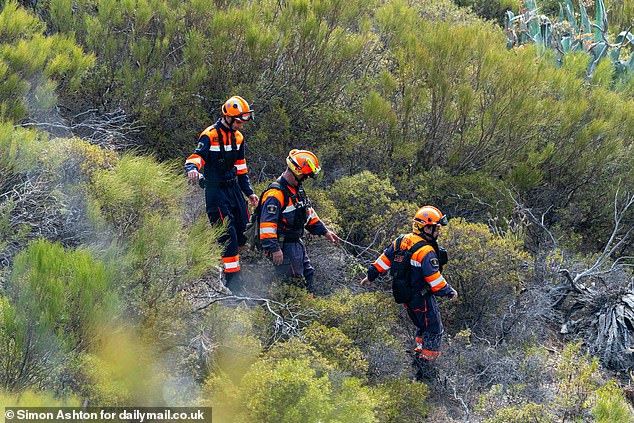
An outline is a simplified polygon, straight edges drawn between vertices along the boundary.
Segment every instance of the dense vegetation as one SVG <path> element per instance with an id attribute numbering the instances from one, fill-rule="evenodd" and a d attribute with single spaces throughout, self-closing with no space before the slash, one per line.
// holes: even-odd
<path id="1" fill-rule="evenodd" d="M 629 257 L 633 256 L 631 196 L 634 192 L 634 79 L 616 77 L 608 58 L 586 79 L 587 53 L 568 54 L 560 65 L 553 54 L 529 46 L 508 51 L 500 24 L 506 7 L 519 8 L 517 2 L 309 0 L 272 1 L 73 0 L 11 1 L 0 2 L 0 404 L 211 405 L 218 421 L 464 421 L 630 421 L 634 415 L 622 389 L 634 365 L 631 348 L 634 308 Z M 269 280 L 270 267 L 262 258 L 247 256 L 244 266 L 257 301 L 239 304 L 222 294 L 215 265 L 221 249 L 216 240 L 224 228 L 211 228 L 203 211 L 200 191 L 186 186 L 181 162 L 192 151 L 198 133 L 218 116 L 219 106 L 232 93 L 250 100 L 257 119 L 245 128 L 250 174 L 259 188 L 284 169 L 283 159 L 290 148 L 309 148 L 321 158 L 324 176 L 307 187 L 319 215 L 349 243 L 337 249 L 314 240 L 307 244 L 317 271 L 317 296 Z M 384 245 L 408 227 L 412 213 L 423 204 L 435 204 L 452 218 L 441 240 L 451 254 L 446 276 L 461 295 L 456 303 L 441 303 L 447 333 L 438 381 L 416 381 L 408 354 L 412 329 L 382 281 L 376 289 L 364 291 L 356 283 Z M 615 2 L 610 22 L 616 32 L 631 19 L 634 2 Z M 557 11 L 555 2 L 546 2 L 545 10 Z"/>

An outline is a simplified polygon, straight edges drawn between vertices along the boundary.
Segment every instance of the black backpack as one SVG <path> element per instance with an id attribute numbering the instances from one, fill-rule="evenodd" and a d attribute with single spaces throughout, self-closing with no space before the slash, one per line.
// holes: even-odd
<path id="1" fill-rule="evenodd" d="M 281 190 L 284 197 L 283 207 L 292 195 L 288 189 L 277 181 L 270 184 L 262 193 L 259 198 L 259 202 L 250 219 L 246 226 L 244 233 L 248 247 L 251 250 L 261 251 L 262 248 L 259 231 L 260 221 L 260 217 L 262 202 L 262 198 L 266 192 L 273 188 Z"/>
<path id="2" fill-rule="evenodd" d="M 392 291 L 395 302 L 400 304 L 405 303 L 409 303 L 417 292 L 421 292 L 424 296 L 431 288 L 426 282 L 422 289 L 412 286 L 410 282 L 411 266 L 410 261 L 413 254 L 419 249 L 429 243 L 423 240 L 416 243 L 406 251 L 400 248 L 404 235 L 400 235 L 395 242 L 395 250 L 396 252 L 391 264 L 390 273 L 392 277 Z"/>

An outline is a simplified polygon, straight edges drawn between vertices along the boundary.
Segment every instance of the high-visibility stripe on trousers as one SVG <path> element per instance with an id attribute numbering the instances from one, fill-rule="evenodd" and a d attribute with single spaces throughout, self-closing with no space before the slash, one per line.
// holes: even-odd
<path id="1" fill-rule="evenodd" d="M 232 273 L 240 271 L 240 268 L 239 255 L 234 255 L 236 256 L 226 257 L 222 257 L 222 261 L 225 273 Z"/>

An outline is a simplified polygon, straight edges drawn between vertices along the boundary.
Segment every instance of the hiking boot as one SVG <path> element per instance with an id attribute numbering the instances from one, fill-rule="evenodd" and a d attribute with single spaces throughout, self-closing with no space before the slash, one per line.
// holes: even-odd
<path id="1" fill-rule="evenodd" d="M 239 296 L 245 296 L 246 294 L 243 281 L 241 277 L 240 272 L 235 272 L 231 273 L 224 273 L 225 279 L 225 286 L 231 291 L 232 295 Z"/>

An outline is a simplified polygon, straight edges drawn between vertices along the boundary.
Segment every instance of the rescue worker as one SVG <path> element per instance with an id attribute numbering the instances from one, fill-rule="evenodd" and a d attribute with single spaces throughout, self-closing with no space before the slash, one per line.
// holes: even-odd
<path id="1" fill-rule="evenodd" d="M 401 250 L 407 250 L 423 240 L 422 246 L 413 251 L 410 261 L 411 268 L 409 283 L 417 291 L 409 302 L 404 304 L 410 319 L 417 328 L 415 340 L 415 356 L 422 362 L 432 362 L 440 356 L 440 342 L 444 331 L 437 302 L 435 298 L 437 296 L 455 299 L 458 295 L 457 291 L 451 287 L 441 274 L 442 267 L 446 262 L 446 253 L 438 247 L 437 241 L 441 226 L 447 225 L 447 218 L 434 206 L 424 206 L 418 210 L 413 219 L 412 232 L 403 236 L 399 246 Z M 393 241 L 368 269 L 366 277 L 361 281 L 361 285 L 367 285 L 391 268 L 396 252 L 397 241 Z"/>
<path id="2" fill-rule="evenodd" d="M 212 224 L 228 220 L 228 230 L 218 241 L 225 244 L 222 260 L 226 286 L 235 294 L 243 293 L 242 283 L 240 275 L 239 247 L 245 244 L 244 230 L 249 218 L 249 212 L 244 196 L 248 197 L 251 206 L 257 205 L 259 199 L 251 187 L 245 156 L 245 145 L 243 136 L 240 130 L 245 122 L 253 119 L 253 111 L 245 100 L 238 96 L 232 96 L 221 107 L 222 117 L 214 124 L 206 128 L 200 135 L 195 152 L 186 159 L 185 168 L 189 182 L 194 185 L 204 180 L 206 207 L 206 211 Z"/>
<path id="3" fill-rule="evenodd" d="M 308 291 L 313 292 L 313 283 L 314 269 L 311 265 L 302 238 L 305 228 L 313 235 L 322 235 L 335 244 L 341 239 L 332 232 L 321 222 L 304 191 L 302 184 L 307 178 L 315 177 L 321 170 L 317 157 L 311 151 L 292 149 L 286 159 L 287 168 L 276 181 L 262 195 L 262 204 L 260 210 L 260 239 L 263 251 L 272 261 L 279 277 L 303 278 Z"/>

